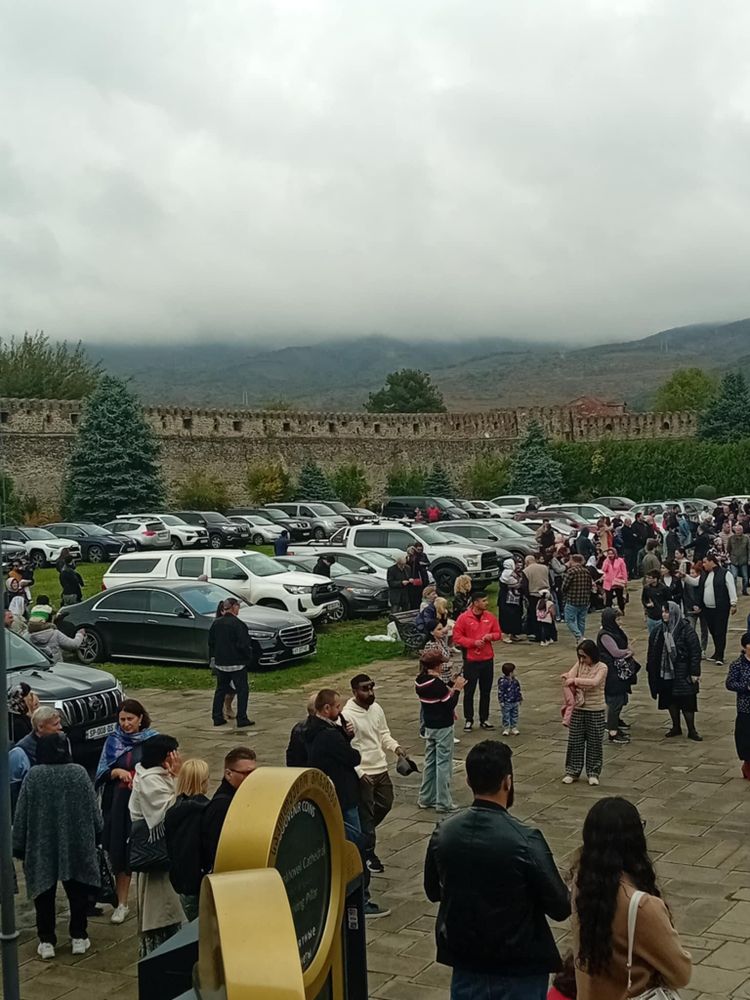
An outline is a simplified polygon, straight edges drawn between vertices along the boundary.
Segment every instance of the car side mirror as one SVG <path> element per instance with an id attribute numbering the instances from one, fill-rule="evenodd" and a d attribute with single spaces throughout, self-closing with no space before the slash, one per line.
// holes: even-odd
<path id="1" fill-rule="evenodd" d="M 246 574 L 240 571 L 238 571 L 231 576 L 231 580 L 242 581 L 246 581 L 248 578 Z"/>
<path id="2" fill-rule="evenodd" d="M 374 567 L 369 566 L 365 566 L 359 571 L 361 572 L 369 574 L 375 574 L 376 571 Z"/>
<path id="3" fill-rule="evenodd" d="M 181 607 L 177 612 L 177 616 L 184 619 L 188 619 L 192 617 L 191 613 L 185 608 Z"/>

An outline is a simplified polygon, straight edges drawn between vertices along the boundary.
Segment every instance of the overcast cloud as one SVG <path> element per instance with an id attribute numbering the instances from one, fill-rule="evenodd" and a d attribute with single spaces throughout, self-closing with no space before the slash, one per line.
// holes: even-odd
<path id="1" fill-rule="evenodd" d="M 0 327 L 3 335 L 42 328 L 55 337 L 118 340 L 272 333 L 280 340 L 360 333 L 533 336 L 588 340 L 636 337 L 677 324 L 750 315 L 747 259 L 750 246 L 750 4 L 745 0 L 390 0 L 134 0 L 3 0 L 0 37 Z"/>

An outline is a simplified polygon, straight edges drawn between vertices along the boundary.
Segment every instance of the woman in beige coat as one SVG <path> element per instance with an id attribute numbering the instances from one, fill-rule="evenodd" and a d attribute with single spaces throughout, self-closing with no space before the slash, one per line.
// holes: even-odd
<path id="1" fill-rule="evenodd" d="M 600 799 L 589 812 L 583 826 L 583 844 L 573 875 L 573 930 L 578 1000 L 626 1000 L 657 986 L 679 989 L 689 983 L 692 965 L 690 955 L 683 947 L 672 922 L 671 914 L 658 889 L 652 863 L 648 855 L 643 823 L 636 807 L 622 797 Z M 638 902 L 629 989 L 628 950 L 628 913 L 631 899 L 637 890 L 643 894 Z"/>

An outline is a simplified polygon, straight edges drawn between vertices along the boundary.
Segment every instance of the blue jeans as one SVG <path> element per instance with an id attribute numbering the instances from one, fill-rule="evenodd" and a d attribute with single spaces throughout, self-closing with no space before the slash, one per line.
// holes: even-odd
<path id="1" fill-rule="evenodd" d="M 426 742 L 422 781 L 418 799 L 419 805 L 441 809 L 449 809 L 452 805 L 451 784 L 454 744 L 454 727 L 453 725 L 437 729 L 425 728 Z"/>
<path id="2" fill-rule="evenodd" d="M 576 606 L 566 602 L 564 609 L 564 620 L 567 626 L 577 640 L 579 640 L 584 636 L 585 632 L 588 608 Z"/>
<path id="3" fill-rule="evenodd" d="M 517 727 L 519 716 L 519 703 L 501 703 L 502 724 L 504 729 L 511 729 Z"/>
<path id="4" fill-rule="evenodd" d="M 366 904 L 370 900 L 369 883 L 369 871 L 366 866 L 364 852 L 363 848 L 364 844 L 364 839 L 358 806 L 355 806 L 342 810 L 345 830 L 345 837 L 357 847 L 361 856 L 363 868 L 364 900 Z"/>
<path id="5" fill-rule="evenodd" d="M 508 976 L 501 974 L 476 972 L 454 968 L 452 974 L 450 1000 L 546 1000 L 548 988 L 548 975 L 528 976 Z"/>
<path id="6" fill-rule="evenodd" d="M 742 580 L 742 594 L 747 595 L 748 591 L 749 575 L 749 568 L 747 564 L 741 565 L 730 564 L 730 570 L 736 582 L 739 576 Z"/>

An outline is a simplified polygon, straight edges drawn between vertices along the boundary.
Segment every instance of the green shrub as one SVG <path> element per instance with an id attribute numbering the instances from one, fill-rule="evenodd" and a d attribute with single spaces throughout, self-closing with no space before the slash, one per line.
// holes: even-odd
<path id="1" fill-rule="evenodd" d="M 251 502 L 261 505 L 268 503 L 279 502 L 289 498 L 292 492 L 290 475 L 280 462 L 276 461 L 269 462 L 258 462 L 248 467 L 246 477 L 248 496 Z"/>
<path id="2" fill-rule="evenodd" d="M 331 484 L 340 501 L 352 507 L 360 506 L 369 497 L 370 485 L 365 470 L 355 463 L 349 463 L 338 466 L 331 477 Z"/>
<path id="3" fill-rule="evenodd" d="M 424 469 L 417 467 L 409 467 L 401 465 L 395 465 L 387 477 L 386 492 L 389 496 L 420 495 L 424 493 L 426 474 Z"/>
<path id="4" fill-rule="evenodd" d="M 509 460 L 506 456 L 487 455 L 479 457 L 464 470 L 462 481 L 463 496 L 469 499 L 482 499 L 487 500 L 505 492 L 507 487 L 508 479 Z"/>
<path id="5" fill-rule="evenodd" d="M 202 472 L 193 472 L 178 488 L 176 494 L 176 503 L 179 508 L 202 510 L 211 510 L 223 513 L 231 504 L 227 484 Z"/>

